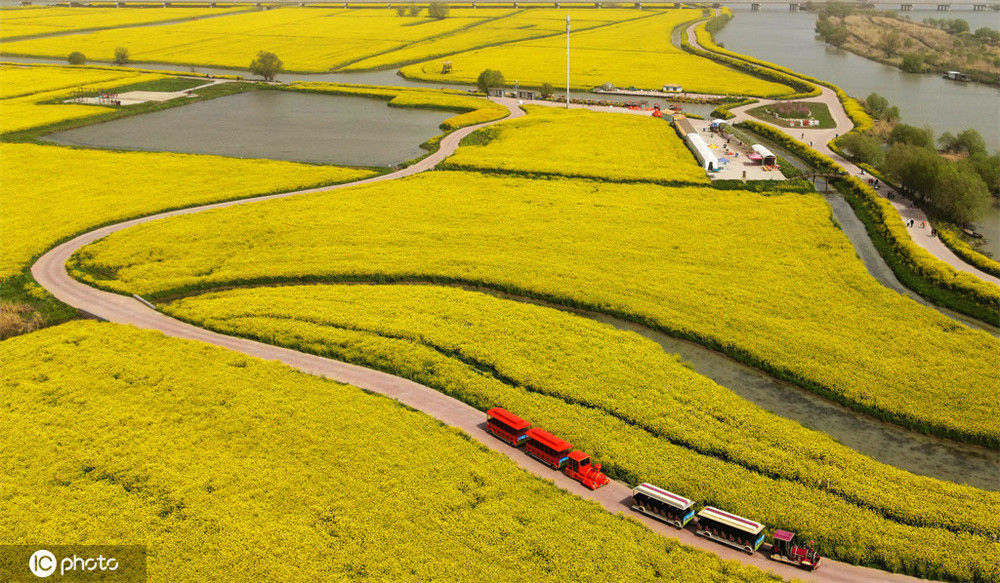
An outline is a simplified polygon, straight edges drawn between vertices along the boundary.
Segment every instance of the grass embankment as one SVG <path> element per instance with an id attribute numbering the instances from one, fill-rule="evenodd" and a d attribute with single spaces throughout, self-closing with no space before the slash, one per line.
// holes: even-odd
<path id="1" fill-rule="evenodd" d="M 0 497 L 10 503 L 0 517 L 0 538 L 9 543 L 77 543 L 81 541 L 146 545 L 149 581 L 205 580 L 282 581 L 382 580 L 401 581 L 705 581 L 778 581 L 775 577 L 682 545 L 564 492 L 425 415 L 378 396 L 215 347 L 112 324 L 76 322 L 2 342 L 5 364 L 0 373 L 0 424 L 7 429 L 0 451 Z"/>
<path id="2" fill-rule="evenodd" d="M 155 297 L 230 284 L 296 280 L 389 279 L 423 278 L 472 282 L 593 308 L 632 319 L 715 348 L 858 409 L 902 425 L 966 440 L 997 444 L 998 434 L 994 386 L 1000 366 L 1000 341 L 898 295 L 871 278 L 844 234 L 830 221 L 830 208 L 818 194 L 762 195 L 704 187 L 672 188 L 649 184 L 617 184 L 555 178 L 545 181 L 448 171 L 439 171 L 388 183 L 165 220 L 117 233 L 82 250 L 71 262 L 74 275 L 103 288 Z M 223 232 L 212 225 L 231 225 Z"/>
<path id="3" fill-rule="evenodd" d="M 90 60 L 112 62 L 116 47 L 127 47 L 132 61 L 212 66 L 245 69 L 259 50 L 268 50 L 280 56 L 287 71 L 322 72 L 368 57 L 407 47 L 413 43 L 460 31 L 512 10 L 483 8 L 452 8 L 448 18 L 439 20 L 423 16 L 419 18 L 396 17 L 390 10 L 348 10 L 340 8 L 283 7 L 276 10 L 234 14 L 223 17 L 163 25 L 152 28 L 126 28 L 2 43 L 0 49 L 4 54 L 45 56 L 63 58 L 73 51 L 83 51 Z"/>
<path id="4" fill-rule="evenodd" d="M 709 184 L 709 179 L 666 120 L 645 116 L 599 113 L 581 109 L 568 110 L 543 106 L 526 106 L 527 116 L 478 130 L 463 140 L 462 148 L 441 165 L 445 168 L 479 170 L 526 175 L 551 175 L 592 178 L 615 182 L 647 181 L 668 184 Z"/>
<path id="5" fill-rule="evenodd" d="M 789 95 L 793 90 L 783 84 L 758 78 L 680 50 L 671 43 L 671 32 L 676 26 L 697 16 L 698 12 L 686 9 L 660 11 L 648 17 L 599 28 L 571 33 L 573 68 L 572 82 L 574 89 L 587 90 L 608 82 L 620 87 L 635 87 L 659 90 L 663 85 L 681 85 L 686 92 L 767 96 Z M 545 83 L 559 86 L 565 83 L 565 38 L 561 35 L 465 52 L 405 67 L 400 70 L 407 77 L 434 81 L 474 83 L 481 71 L 488 68 L 501 70 L 507 80 L 517 80 L 521 86 L 539 87 Z M 452 73 L 442 73 L 443 61 L 451 61 Z"/>
<path id="6" fill-rule="evenodd" d="M 820 434 L 765 411 L 692 371 L 652 341 L 575 315 L 459 289 L 419 285 L 312 285 L 232 290 L 181 299 L 164 307 L 166 313 L 218 330 L 379 368 L 423 382 L 484 410 L 499 404 L 549 428 L 558 427 L 560 434 L 596 456 L 612 474 L 631 482 L 651 481 L 705 503 L 719 506 L 778 528 L 789 528 L 818 541 L 826 555 L 897 570 L 914 563 L 913 572 L 957 580 L 994 579 L 999 573 L 981 555 L 1000 551 L 990 535 L 1000 532 L 1000 521 L 989 510 L 1000 503 L 1000 494 L 916 476 L 872 461 Z M 924 540 L 936 540 L 936 559 L 919 549 Z"/>
<path id="7" fill-rule="evenodd" d="M 33 6 L 31 7 L 8 7 L 0 8 L 0 40 L 8 40 L 21 37 L 72 32 L 79 32 L 143 24 L 151 24 L 184 19 L 196 19 L 201 17 L 219 15 L 246 9 L 237 7 L 213 8 L 172 7 L 168 10 L 152 10 L 147 8 L 125 7 L 101 7 Z"/>

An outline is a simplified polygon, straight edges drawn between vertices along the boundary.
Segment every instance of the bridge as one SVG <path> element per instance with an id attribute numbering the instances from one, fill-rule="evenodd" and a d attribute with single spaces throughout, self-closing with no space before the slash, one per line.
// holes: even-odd
<path id="1" fill-rule="evenodd" d="M 820 6 L 825 3 L 793 0 L 714 0 L 699 4 L 676 2 L 650 2 L 639 0 L 446 0 L 450 6 L 462 6 L 474 8 L 478 6 L 523 8 L 534 7 L 561 7 L 668 8 L 684 6 L 741 7 L 756 11 L 763 7 L 786 6 L 792 11 L 805 10 Z M 403 6 L 413 4 L 427 5 L 428 0 L 196 0 L 89 0 L 21 0 L 20 4 L 25 6 L 34 4 L 41 5 L 102 6 L 115 5 L 120 7 L 157 4 L 165 7 L 199 5 L 207 6 L 226 5 L 245 5 L 266 8 L 282 6 L 333 6 L 366 8 Z M 847 0 L 860 7 L 911 11 L 915 9 L 945 11 L 955 10 L 1000 11 L 1000 0 Z"/>

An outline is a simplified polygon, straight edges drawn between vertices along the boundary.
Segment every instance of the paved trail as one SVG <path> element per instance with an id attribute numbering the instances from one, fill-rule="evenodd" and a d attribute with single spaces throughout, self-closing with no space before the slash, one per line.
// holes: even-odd
<path id="1" fill-rule="evenodd" d="M 428 387 L 397 376 L 335 360 L 209 331 L 166 316 L 136 299 L 95 289 L 70 277 L 65 266 L 70 256 L 80 248 L 123 229 L 164 218 L 230 206 L 330 190 L 374 182 L 397 179 L 430 169 L 455 151 L 461 139 L 477 129 L 495 121 L 454 131 L 442 140 L 438 151 L 413 165 L 392 173 L 350 183 L 177 210 L 139 218 L 93 230 L 53 248 L 32 265 L 31 272 L 37 282 L 62 302 L 100 319 L 159 331 L 171 337 L 200 341 L 264 359 L 282 362 L 303 372 L 359 387 L 388 396 L 465 432 L 489 448 L 505 455 L 530 473 L 552 480 L 560 487 L 579 496 L 596 502 L 612 513 L 625 512 L 655 532 L 728 559 L 769 570 L 786 578 L 832 583 L 852 582 L 897 583 L 914 582 L 920 579 L 828 560 L 816 572 L 808 573 L 786 564 L 772 562 L 760 553 L 751 556 L 696 536 L 690 531 L 681 531 L 629 510 L 631 490 L 629 485 L 617 481 L 593 492 L 562 474 L 555 472 L 486 433 L 483 412 Z M 507 119 L 523 116 L 523 111 L 510 101 L 503 100 L 512 113 Z"/>
<path id="2" fill-rule="evenodd" d="M 828 129 L 808 128 L 787 128 L 771 125 L 789 136 L 809 144 L 818 151 L 834 160 L 853 176 L 863 176 L 861 168 L 830 149 L 828 143 L 840 135 L 846 134 L 854 128 L 854 124 L 847 115 L 834 90 L 820 85 L 821 95 L 792 101 L 824 103 L 829 109 L 837 127 Z M 921 228 L 922 223 L 929 220 L 925 213 L 886 185 L 879 194 L 885 198 L 890 192 L 896 196 L 890 201 L 900 214 L 904 221 L 914 220 L 914 226 L 907 229 L 913 240 L 940 260 L 960 271 L 972 274 L 987 282 L 1000 286 L 1000 278 L 987 273 L 967 263 L 956 255 L 937 237 L 930 237 L 931 229 L 929 222 L 926 228 Z M 762 99 L 757 103 L 729 110 L 736 116 L 728 122 L 752 121 L 763 122 L 746 113 L 749 109 L 778 102 L 777 100 Z M 703 50 L 709 50 L 698 43 L 694 30 L 698 23 L 689 26 L 685 31 L 688 41 L 694 46 Z"/>

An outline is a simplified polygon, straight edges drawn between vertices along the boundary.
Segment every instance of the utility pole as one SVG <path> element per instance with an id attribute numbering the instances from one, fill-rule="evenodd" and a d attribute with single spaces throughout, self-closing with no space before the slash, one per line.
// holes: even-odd
<path id="1" fill-rule="evenodd" d="M 566 21 L 566 108 L 570 109 L 570 16 L 567 12 Z"/>

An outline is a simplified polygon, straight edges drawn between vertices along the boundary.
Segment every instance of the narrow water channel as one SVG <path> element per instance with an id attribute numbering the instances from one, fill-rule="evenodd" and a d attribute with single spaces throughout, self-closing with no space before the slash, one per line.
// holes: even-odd
<path id="1" fill-rule="evenodd" d="M 972 445 L 958 443 L 898 427 L 847 408 L 698 344 L 673 337 L 638 324 L 603 314 L 482 288 L 459 285 L 464 289 L 485 293 L 501 298 L 544 306 L 575 314 L 627 331 L 634 332 L 659 344 L 665 352 L 678 355 L 698 373 L 765 409 L 782 417 L 793 420 L 808 428 L 825 433 L 844 445 L 878 461 L 914 473 L 989 490 L 1000 491 L 1000 451 Z"/>

